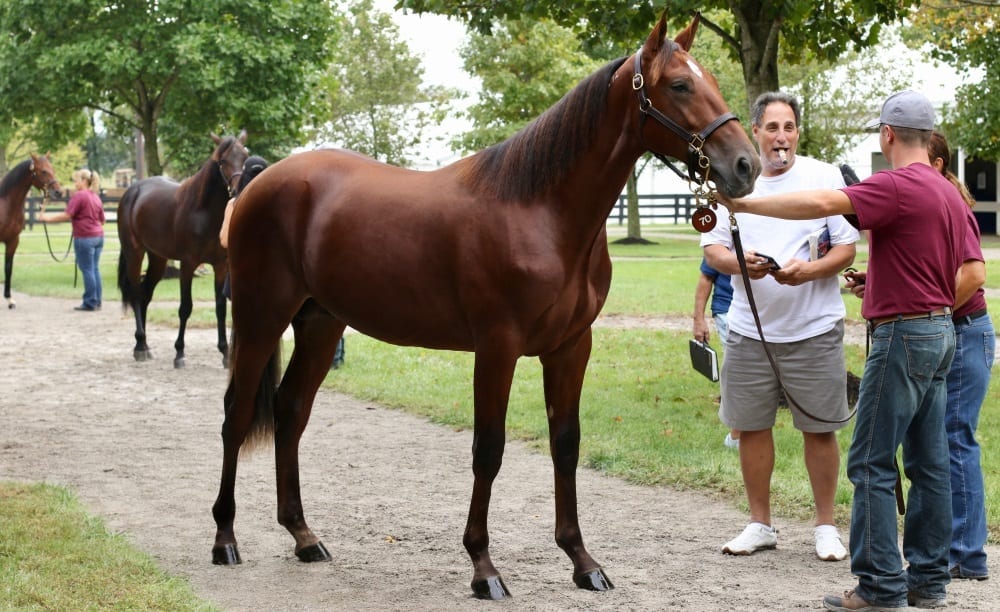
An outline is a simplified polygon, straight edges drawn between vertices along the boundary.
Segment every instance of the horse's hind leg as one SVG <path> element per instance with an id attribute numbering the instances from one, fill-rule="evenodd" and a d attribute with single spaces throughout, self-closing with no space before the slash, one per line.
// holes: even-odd
<path id="1" fill-rule="evenodd" d="M 600 566 L 586 550 L 579 525 L 577 510 L 576 472 L 578 463 L 580 438 L 579 409 L 582 386 L 592 342 L 590 329 L 553 353 L 541 356 L 549 428 L 550 448 L 554 468 L 556 521 L 555 538 L 558 545 L 567 553 L 574 565 L 573 581 L 581 588 L 598 591 L 610 590 L 613 585 Z"/>
<path id="2" fill-rule="evenodd" d="M 476 598 L 500 600 L 509 597 L 510 593 L 492 562 L 489 551 L 488 516 L 492 485 L 500 469 L 505 443 L 505 420 L 511 384 L 516 363 L 516 356 L 497 348 L 499 343 L 488 342 L 492 350 L 476 352 L 474 371 L 474 412 L 473 463 L 474 485 L 463 543 L 472 561 L 474 572 L 471 585 Z"/>
<path id="3" fill-rule="evenodd" d="M 307 300 L 292 322 L 294 332 L 295 346 L 277 395 L 275 415 L 275 442 L 278 503 L 278 522 L 288 530 L 295 540 L 295 555 L 304 562 L 326 561 L 331 557 L 320 540 L 306 524 L 301 501 L 298 452 L 300 438 L 308 422 L 316 392 L 329 370 L 338 341 L 346 326 L 311 300 Z"/>
<path id="4" fill-rule="evenodd" d="M 234 336 L 231 376 L 225 396 L 225 419 L 222 427 L 223 459 L 219 491 L 212 512 L 217 528 L 212 554 L 214 564 L 231 565 L 241 563 L 234 531 L 235 507 L 234 491 L 238 461 L 241 449 L 251 432 L 255 432 L 259 441 L 274 433 L 274 400 L 277 372 L 280 367 L 280 337 L 288 319 L 281 319 L 272 310 L 267 317 L 248 318 L 247 329 L 241 331 L 238 339 Z"/>
<path id="5" fill-rule="evenodd" d="M 179 323 L 178 335 L 175 344 L 175 351 L 174 368 L 181 368 L 185 367 L 185 354 L 184 356 L 186 324 L 193 310 L 192 283 L 194 274 L 197 264 L 189 262 L 181 262 L 180 271 L 180 303 L 178 311 Z"/>

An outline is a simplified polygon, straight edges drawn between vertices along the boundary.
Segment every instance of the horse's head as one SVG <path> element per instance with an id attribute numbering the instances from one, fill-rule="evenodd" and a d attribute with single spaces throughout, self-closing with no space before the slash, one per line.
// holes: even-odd
<path id="1" fill-rule="evenodd" d="M 57 197 L 61 195 L 62 189 L 60 184 L 56 178 L 49 153 L 41 157 L 33 153 L 31 155 L 32 160 L 30 167 L 32 184 L 47 194 L 51 191 Z"/>
<path id="2" fill-rule="evenodd" d="M 665 12 L 638 53 L 631 59 L 634 67 L 633 88 L 638 96 L 641 113 L 641 136 L 650 151 L 684 160 L 704 179 L 712 179 L 721 193 L 738 196 L 745 195 L 751 191 L 761 168 L 756 151 L 737 119 L 729 110 L 719 90 L 716 79 L 689 54 L 700 18 L 697 14 L 691 24 L 672 41 L 666 39 L 666 16 Z"/>
<path id="3" fill-rule="evenodd" d="M 245 128 L 235 137 L 221 137 L 211 132 L 211 138 L 217 144 L 211 158 L 217 167 L 231 196 L 237 192 L 238 181 L 243 169 L 243 165 L 249 155 L 245 145 L 247 134 Z"/>

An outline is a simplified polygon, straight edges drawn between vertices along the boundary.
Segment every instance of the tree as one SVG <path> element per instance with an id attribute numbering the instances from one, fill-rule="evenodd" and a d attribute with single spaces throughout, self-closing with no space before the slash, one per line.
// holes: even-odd
<path id="1" fill-rule="evenodd" d="M 466 72 L 482 80 L 482 90 L 478 100 L 466 112 L 473 125 L 472 129 L 455 140 L 453 144 L 465 152 L 477 151 L 507 139 L 552 106 L 583 79 L 597 69 L 601 63 L 581 52 L 579 40 L 572 31 L 546 20 L 514 20 L 504 20 L 489 35 L 475 32 L 460 50 Z"/>
<path id="2" fill-rule="evenodd" d="M 689 22 L 693 11 L 718 11 L 731 14 L 731 25 L 702 16 L 702 25 L 718 35 L 742 67 L 747 106 L 761 93 L 779 89 L 778 58 L 790 63 L 796 63 L 806 49 L 822 60 L 834 60 L 849 48 L 859 49 L 877 43 L 882 24 L 903 18 L 909 7 L 920 3 L 913 0 L 858 0 L 854 1 L 810 0 L 670 0 L 667 10 L 675 25 Z M 634 46 L 647 35 L 658 14 L 663 1 L 603 0 L 598 9 L 592 0 L 568 0 L 561 2 L 538 2 L 534 0 L 468 0 L 460 3 L 447 0 L 398 0 L 396 6 L 420 12 L 433 12 L 459 17 L 479 31 L 488 31 L 498 19 L 518 17 L 537 19 L 549 18 L 560 24 L 575 27 L 586 24 L 582 31 L 590 45 L 603 45 L 608 38 L 618 43 Z"/>
<path id="3" fill-rule="evenodd" d="M 36 118 L 56 128 L 88 109 L 101 111 L 110 128 L 122 134 L 132 130 L 142 135 L 147 172 L 160 175 L 167 166 L 175 174 L 187 174 L 203 162 L 210 147 L 208 132 L 249 130 L 255 152 L 274 158 L 282 156 L 302 141 L 302 128 L 315 90 L 312 78 L 327 56 L 327 41 L 333 32 L 332 10 L 327 3 L 304 0 L 204 0 L 198 3 L 181 0 L 111 3 L 98 0 L 64 0 L 58 4 L 41 0 L 0 0 L 0 99 L 5 117 Z M 49 136 L 34 136 L 39 143 Z M 73 136 L 62 133 L 63 142 Z"/>
<path id="4" fill-rule="evenodd" d="M 320 82 L 323 112 L 318 116 L 330 119 L 314 128 L 316 137 L 362 153 L 388 163 L 404 166 L 410 165 L 409 150 L 423 142 L 428 127 L 441 121 L 447 111 L 449 100 L 459 94 L 440 87 L 421 87 L 423 68 L 406 43 L 400 39 L 398 29 L 389 14 L 374 8 L 372 0 L 353 2 L 345 16 L 340 19 L 341 41 L 333 50 L 331 60 Z"/>
<path id="5" fill-rule="evenodd" d="M 974 80 L 958 87 L 955 97 L 956 103 L 954 109 L 947 109 L 944 126 L 954 146 L 962 146 L 969 156 L 987 159 L 1000 159 L 1000 86 L 1000 69 L 997 65 L 997 58 L 1000 54 L 1000 7 L 994 2 L 967 0 L 958 0 L 946 3 L 935 1 L 926 2 L 914 17 L 912 25 L 906 32 L 908 42 L 914 46 L 930 46 L 932 56 L 956 68 L 959 73 Z"/>

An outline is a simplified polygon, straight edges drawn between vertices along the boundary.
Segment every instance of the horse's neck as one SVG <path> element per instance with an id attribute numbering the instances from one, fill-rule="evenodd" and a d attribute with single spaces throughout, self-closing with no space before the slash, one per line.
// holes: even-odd
<path id="1" fill-rule="evenodd" d="M 30 171 L 24 171 L 22 176 L 14 177 L 8 177 L 14 180 L 8 181 L 6 176 L 2 185 L 3 189 L 0 193 L 0 197 L 6 200 L 8 204 L 8 212 L 11 216 L 19 214 L 23 216 L 23 210 L 27 194 L 32 185 L 32 175 Z M 16 167 L 11 172 L 15 172 L 20 169 Z"/>
<path id="2" fill-rule="evenodd" d="M 632 110 L 635 98 L 630 91 L 626 94 L 614 91 L 609 93 L 608 110 L 603 122 L 601 133 L 587 150 L 581 153 L 576 165 L 576 169 L 567 176 L 558 191 L 568 194 L 584 194 L 575 197 L 574 201 L 565 201 L 565 208 L 575 218 L 597 224 L 603 228 L 607 218 L 625 186 L 635 164 L 645 149 L 638 137 L 638 114 Z M 579 212 L 581 207 L 589 209 L 591 214 L 581 216 Z"/>
<path id="3" fill-rule="evenodd" d="M 188 179 L 186 186 L 187 190 L 192 190 L 200 196 L 196 198 L 195 205 L 207 209 L 218 208 L 223 209 L 229 197 L 228 191 L 224 181 L 221 176 L 215 161 L 210 160 L 201 167 L 197 173 Z"/>

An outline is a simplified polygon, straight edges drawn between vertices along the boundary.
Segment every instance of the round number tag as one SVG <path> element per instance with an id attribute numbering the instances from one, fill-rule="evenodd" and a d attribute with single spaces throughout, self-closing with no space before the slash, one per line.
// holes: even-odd
<path id="1" fill-rule="evenodd" d="M 697 208 L 693 214 L 691 221 L 692 225 L 698 232 L 705 233 L 709 232 L 716 226 L 717 220 L 716 214 L 709 207 L 705 207 L 701 208 Z"/>

